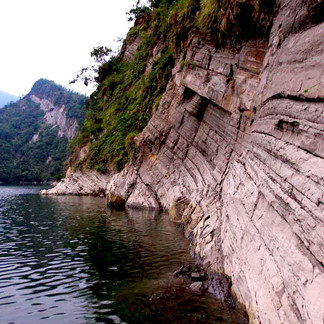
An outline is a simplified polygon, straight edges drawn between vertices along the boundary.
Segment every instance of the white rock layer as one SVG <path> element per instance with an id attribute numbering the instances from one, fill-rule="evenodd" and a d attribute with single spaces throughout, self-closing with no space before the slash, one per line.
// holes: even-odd
<path id="1" fill-rule="evenodd" d="M 324 49 L 324 23 L 318 18 L 324 1 L 277 0 L 278 14 L 274 20 L 269 42 L 257 41 L 247 43 L 240 49 L 217 49 L 205 44 L 197 37 L 191 38 L 176 67 L 157 111 L 145 129 L 136 139 L 137 150 L 133 159 L 121 173 L 107 176 L 107 199 L 111 202 L 125 203 L 129 207 L 164 208 L 169 210 L 172 220 L 182 224 L 198 256 L 202 259 L 209 271 L 224 271 L 232 277 L 234 291 L 238 299 L 247 306 L 251 323 L 297 323 L 324 324 L 323 294 L 324 286 Z M 73 174 L 50 193 L 84 193 L 78 186 L 94 173 L 78 173 Z M 181 61 L 193 63 L 181 68 Z"/>
<path id="2" fill-rule="evenodd" d="M 74 138 L 79 130 L 79 126 L 76 120 L 67 118 L 65 108 L 65 106 L 59 107 L 53 105 L 49 100 L 45 99 L 41 99 L 34 95 L 30 95 L 30 98 L 36 103 L 40 103 L 40 109 L 44 111 L 45 113 L 44 119 L 47 124 L 57 126 L 59 127 L 59 132 L 58 134 L 61 138 L 64 134 L 69 141 Z"/>

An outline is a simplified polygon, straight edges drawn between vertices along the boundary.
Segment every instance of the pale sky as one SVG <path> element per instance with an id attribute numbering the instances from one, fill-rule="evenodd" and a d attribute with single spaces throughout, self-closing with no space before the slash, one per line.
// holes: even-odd
<path id="1" fill-rule="evenodd" d="M 75 85 L 69 85 L 69 81 L 73 79 L 79 70 L 93 64 L 90 54 L 93 48 L 102 45 L 116 49 L 122 44 L 114 41 L 117 37 L 125 37 L 129 28 L 134 24 L 127 22 L 126 14 L 133 6 L 134 0 L 0 0 L 0 90 L 19 96 L 27 94 L 38 79 L 45 78 L 84 94 L 89 94 L 94 90 L 79 83 Z"/>

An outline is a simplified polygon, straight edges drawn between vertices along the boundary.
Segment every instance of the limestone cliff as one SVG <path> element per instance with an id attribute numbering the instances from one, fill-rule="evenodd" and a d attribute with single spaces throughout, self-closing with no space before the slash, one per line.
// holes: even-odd
<path id="1" fill-rule="evenodd" d="M 235 295 L 248 309 L 251 323 L 324 323 L 324 313 L 322 291 L 324 287 L 324 45 L 323 1 L 278 0 L 270 38 L 246 41 L 242 46 L 216 48 L 207 44 L 198 36 L 189 37 L 173 70 L 173 74 L 157 110 L 142 133 L 135 138 L 136 150 L 133 158 L 120 173 L 111 174 L 107 187 L 107 199 L 111 205 L 125 203 L 127 207 L 163 208 L 169 211 L 171 218 L 182 226 L 186 234 L 191 240 L 196 254 L 210 271 L 223 271 L 231 276 Z"/>
<path id="2" fill-rule="evenodd" d="M 61 180 L 55 187 L 48 190 L 42 190 L 40 194 L 49 195 L 81 195 L 104 196 L 106 191 L 107 185 L 111 178 L 114 173 L 113 169 L 107 174 L 101 174 L 93 170 L 84 171 L 78 170 L 74 170 L 71 165 L 67 171 L 64 179 Z M 78 151 L 74 158 L 75 160 L 71 161 L 71 156 L 68 161 L 72 165 L 77 161 L 81 161 L 85 158 L 88 153 L 88 148 L 87 146 Z"/>
<path id="3" fill-rule="evenodd" d="M 61 137 L 65 136 L 69 141 L 76 136 L 80 128 L 79 126 L 84 120 L 85 112 L 83 108 L 87 97 L 73 92 L 51 81 L 44 79 L 39 79 L 33 86 L 31 90 L 27 95 L 26 98 L 30 98 L 34 103 L 39 104 L 39 107 L 44 113 L 43 121 L 47 124 L 53 127 L 58 127 L 58 131 L 57 135 Z"/>
<path id="4" fill-rule="evenodd" d="M 31 93 L 30 97 L 34 102 L 40 104 L 40 109 L 45 113 L 44 117 L 44 121 L 48 124 L 54 126 L 58 126 L 59 128 L 58 136 L 61 137 L 64 135 L 69 141 L 74 138 L 79 130 L 79 125 L 76 119 L 68 119 L 66 113 L 64 105 L 60 106 L 56 106 L 51 103 L 48 99 L 42 99 L 32 94 Z"/>

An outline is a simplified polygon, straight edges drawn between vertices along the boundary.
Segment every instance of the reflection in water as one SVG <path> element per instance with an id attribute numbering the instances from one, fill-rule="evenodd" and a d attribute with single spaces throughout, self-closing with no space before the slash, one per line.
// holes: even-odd
<path id="1" fill-rule="evenodd" d="M 62 196 L 46 197 L 39 196 L 39 187 L 0 187 L 0 305 L 1 323 L 27 324 L 34 323 L 124 323 L 220 323 L 225 321 L 235 323 L 234 315 L 230 316 L 216 301 L 207 296 L 200 296 L 188 290 L 188 284 L 169 275 L 184 263 L 190 262 L 188 242 L 163 213 L 133 210 L 129 211 L 106 210 L 103 198 Z"/>

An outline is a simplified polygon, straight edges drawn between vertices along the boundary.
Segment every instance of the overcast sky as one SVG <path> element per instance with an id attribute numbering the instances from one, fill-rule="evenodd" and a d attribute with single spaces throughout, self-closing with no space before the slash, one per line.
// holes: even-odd
<path id="1" fill-rule="evenodd" d="M 101 45 L 116 48 L 121 44 L 114 41 L 119 36 L 125 37 L 132 23 L 127 22 L 126 14 L 133 6 L 134 0 L 16 0 L 0 0 L 0 90 L 19 96 L 27 94 L 37 79 L 45 78 L 82 93 L 90 94 L 93 90 L 80 84 L 69 85 L 69 81 L 73 79 L 78 71 L 83 68 L 92 65 L 93 61 L 90 57 L 90 53 L 94 47 Z"/>

